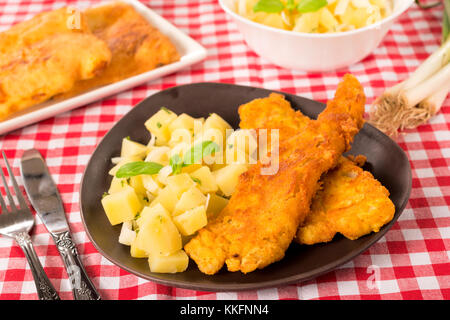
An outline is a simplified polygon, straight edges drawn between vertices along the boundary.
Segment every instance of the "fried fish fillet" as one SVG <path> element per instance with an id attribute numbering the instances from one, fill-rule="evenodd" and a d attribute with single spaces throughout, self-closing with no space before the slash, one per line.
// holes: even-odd
<path id="1" fill-rule="evenodd" d="M 56 34 L 67 33 L 67 34 L 80 33 L 89 33 L 89 29 L 86 18 L 84 15 L 69 8 L 64 7 L 59 9 L 38 14 L 29 20 L 21 22 L 6 30 L 0 33 L 0 60 L 3 65 L 8 56 L 8 53 L 13 52 L 21 48 L 26 47 Z"/>
<path id="2" fill-rule="evenodd" d="M 372 232 L 378 232 L 381 227 L 393 219 L 395 211 L 395 206 L 389 198 L 389 191 L 369 173 L 358 167 L 363 164 L 360 156 L 353 161 L 341 156 L 337 167 L 325 174 L 321 180 L 322 187 L 313 198 L 310 212 L 297 232 L 296 241 L 303 244 L 312 244 L 331 241 L 338 232 L 353 240 Z M 243 129 L 279 129 L 280 140 L 285 140 L 299 132 L 303 131 L 311 120 L 299 111 L 294 111 L 287 100 L 280 96 L 271 96 L 266 104 L 248 104 L 240 110 L 241 122 L 239 126 Z"/>
<path id="3" fill-rule="evenodd" d="M 286 250 L 295 236 L 298 227 L 309 211 L 312 198 L 318 189 L 320 176 L 331 168 L 335 167 L 342 153 L 349 149 L 354 136 L 362 128 L 365 99 L 363 90 L 356 78 L 347 74 L 339 85 L 334 99 L 328 102 L 327 107 L 317 120 L 309 122 L 303 131 L 285 140 L 280 140 L 279 151 L 279 171 L 272 175 L 261 175 L 262 164 L 259 162 L 240 176 L 238 184 L 228 204 L 221 213 L 184 246 L 185 251 L 197 264 L 200 270 L 206 274 L 215 274 L 226 264 L 229 271 L 239 271 L 247 273 L 266 266 L 283 258 Z M 266 104 L 277 95 L 273 94 L 268 98 L 255 100 L 249 103 L 257 106 Z M 239 109 L 246 109 L 246 104 Z"/>
<path id="4" fill-rule="evenodd" d="M 119 81 L 124 79 L 156 68 L 179 60 L 180 56 L 176 48 L 167 37 L 158 30 L 149 24 L 147 20 L 140 15 L 131 5 L 119 2 L 115 2 L 94 8 L 87 9 L 84 13 L 86 15 L 88 26 L 97 37 L 105 41 L 112 53 L 112 59 L 109 65 L 100 75 L 92 79 L 84 81 L 79 81 L 71 91 L 59 98 L 66 98 L 90 89 Z"/>
<path id="5" fill-rule="evenodd" d="M 304 222 L 297 231 L 296 241 L 303 244 L 312 244 L 331 241 L 337 232 L 349 239 L 354 240 L 372 232 L 378 232 L 382 226 L 391 221 L 395 212 L 395 206 L 389 198 L 389 191 L 376 180 L 370 172 L 365 171 L 350 160 L 342 157 L 336 168 L 327 173 L 322 180 L 322 187 L 314 197 L 311 207 L 311 211 L 307 216 Z"/>
<path id="6" fill-rule="evenodd" d="M 15 112 L 46 101 L 52 98 L 60 101 L 91 89 L 115 82 L 179 60 L 180 56 L 177 50 L 167 37 L 153 27 L 130 5 L 118 1 L 81 12 L 68 8 L 64 8 L 40 14 L 29 20 L 18 24 L 0 34 L 0 121 Z"/>
<path id="7" fill-rule="evenodd" d="M 10 53 L 9 57 L 11 58 L 7 64 L 0 64 L 0 119 L 4 118 L 12 113 L 45 101 L 60 93 L 70 91 L 77 80 L 92 78 L 105 68 L 111 58 L 111 54 L 105 43 L 92 35 L 80 33 L 63 33 L 54 35 Z"/>

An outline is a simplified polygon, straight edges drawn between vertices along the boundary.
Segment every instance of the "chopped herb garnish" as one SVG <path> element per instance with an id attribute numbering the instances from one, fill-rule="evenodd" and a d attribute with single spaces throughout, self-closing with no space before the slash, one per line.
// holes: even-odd
<path id="1" fill-rule="evenodd" d="M 159 122 L 156 123 L 158 124 L 156 124 L 158 128 L 161 128 L 162 126 L 163 125 Z"/>
<path id="2" fill-rule="evenodd" d="M 165 107 L 161 107 L 161 110 L 163 110 L 169 114 L 173 113 L 168 109 Z"/>
<path id="3" fill-rule="evenodd" d="M 127 178 L 126 181 L 128 185 L 130 185 L 131 179 L 132 178 Z"/>
<path id="4" fill-rule="evenodd" d="M 104 192 L 102 195 L 102 199 L 109 195 L 109 193 L 108 192 Z"/>
<path id="5" fill-rule="evenodd" d="M 202 184 L 200 179 L 193 177 L 191 177 L 193 181 L 201 185 Z"/>
<path id="6" fill-rule="evenodd" d="M 126 136 L 128 137 L 125 137 L 126 140 L 131 140 L 130 136 Z"/>

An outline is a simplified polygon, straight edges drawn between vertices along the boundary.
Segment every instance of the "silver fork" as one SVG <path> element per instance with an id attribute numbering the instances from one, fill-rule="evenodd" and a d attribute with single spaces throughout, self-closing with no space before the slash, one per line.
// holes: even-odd
<path id="1" fill-rule="evenodd" d="M 3 197 L 0 191 L 0 204 L 2 211 L 0 215 L 0 234 L 13 238 L 19 245 L 23 251 L 29 263 L 34 279 L 38 294 L 39 300 L 60 300 L 58 294 L 45 273 L 33 246 L 28 232 L 34 227 L 34 218 L 23 196 L 15 179 L 4 152 L 3 156 L 11 182 L 14 188 L 19 205 L 16 206 L 2 169 L 0 169 L 2 179 L 6 192 L 10 208 L 9 210 Z"/>

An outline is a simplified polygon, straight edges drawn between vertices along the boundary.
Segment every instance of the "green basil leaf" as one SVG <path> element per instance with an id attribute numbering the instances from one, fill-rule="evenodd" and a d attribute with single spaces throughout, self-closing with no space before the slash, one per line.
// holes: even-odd
<path id="1" fill-rule="evenodd" d="M 281 12 L 284 8 L 285 7 L 283 3 L 279 0 L 260 0 L 254 5 L 253 10 L 255 12 L 262 12 L 273 13 L 277 13 Z"/>
<path id="2" fill-rule="evenodd" d="M 163 167 L 162 165 L 154 162 L 136 161 L 138 162 L 133 162 L 125 164 L 119 168 L 119 169 L 116 173 L 116 178 L 127 178 L 138 175 L 145 174 L 150 175 L 157 174 Z"/>
<path id="3" fill-rule="evenodd" d="M 288 0 L 286 4 L 286 8 L 289 10 L 292 10 L 296 8 L 296 5 L 294 0 Z"/>
<path id="4" fill-rule="evenodd" d="M 184 165 L 182 160 L 178 154 L 174 154 L 169 160 L 169 163 L 172 168 L 172 173 L 175 174 L 179 174 Z"/>
<path id="5" fill-rule="evenodd" d="M 211 141 L 204 141 L 195 145 L 188 151 L 186 153 L 184 156 L 184 166 L 185 166 L 197 163 L 204 157 L 208 156 L 220 150 L 220 148 L 215 142 Z"/>
<path id="6" fill-rule="evenodd" d="M 297 6 L 297 10 L 302 13 L 313 12 L 317 11 L 322 8 L 329 4 L 328 3 L 327 0 L 301 0 Z"/>

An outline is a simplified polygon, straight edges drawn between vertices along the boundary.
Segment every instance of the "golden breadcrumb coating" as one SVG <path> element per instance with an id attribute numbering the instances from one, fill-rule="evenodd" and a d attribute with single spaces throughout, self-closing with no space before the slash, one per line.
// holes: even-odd
<path id="1" fill-rule="evenodd" d="M 184 246 L 186 252 L 197 264 L 200 270 L 206 274 L 216 274 L 225 263 L 229 271 L 239 271 L 247 273 L 266 266 L 283 258 L 286 250 L 292 241 L 300 224 L 310 210 L 311 201 L 319 186 L 319 179 L 323 173 L 336 166 L 342 153 L 349 149 L 354 136 L 362 128 L 365 99 L 363 89 L 355 77 L 347 74 L 339 85 L 334 99 L 328 102 L 327 107 L 319 116 L 317 120 L 309 122 L 302 131 L 285 140 L 280 140 L 279 153 L 279 171 L 273 175 L 261 175 L 262 163 L 250 166 L 249 170 L 240 176 L 238 185 L 228 204 L 221 213 Z M 239 108 L 239 112 L 250 107 L 269 105 L 284 98 L 277 94 L 271 94 L 269 98 L 257 99 Z"/>

